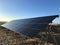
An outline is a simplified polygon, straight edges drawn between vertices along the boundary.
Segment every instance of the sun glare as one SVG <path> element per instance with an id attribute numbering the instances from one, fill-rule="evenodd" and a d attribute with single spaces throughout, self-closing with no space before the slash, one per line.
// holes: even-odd
<path id="1" fill-rule="evenodd" d="M 7 18 L 3 16 L 0 16 L 0 21 L 6 21 L 7 22 L 11 20 L 10 18 Z"/>

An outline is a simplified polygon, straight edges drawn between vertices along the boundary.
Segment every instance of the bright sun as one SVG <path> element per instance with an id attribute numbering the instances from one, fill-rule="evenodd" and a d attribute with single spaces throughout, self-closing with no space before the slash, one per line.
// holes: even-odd
<path id="1" fill-rule="evenodd" d="M 0 16 L 0 21 L 7 21 L 7 22 L 11 20 L 10 18 L 7 18 L 3 16 Z"/>

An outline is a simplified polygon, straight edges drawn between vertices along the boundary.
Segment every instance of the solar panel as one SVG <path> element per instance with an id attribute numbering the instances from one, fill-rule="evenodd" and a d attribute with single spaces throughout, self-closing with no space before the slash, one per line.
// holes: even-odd
<path id="1" fill-rule="evenodd" d="M 20 33 L 27 36 L 32 37 L 36 36 L 40 31 L 44 31 L 49 23 L 52 23 L 52 19 L 53 21 L 57 16 L 58 18 L 58 15 L 54 15 L 52 16 L 48 16 L 42 17 L 38 17 L 25 19 L 20 19 L 11 21 L 2 25 L 4 27 L 11 30 L 16 32 L 19 33 Z"/>

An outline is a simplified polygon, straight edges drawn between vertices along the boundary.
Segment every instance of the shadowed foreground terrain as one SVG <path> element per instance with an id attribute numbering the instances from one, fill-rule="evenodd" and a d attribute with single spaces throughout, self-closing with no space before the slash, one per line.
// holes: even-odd
<path id="1" fill-rule="evenodd" d="M 39 38 L 34 38 L 36 37 L 32 38 L 28 38 L 25 36 L 14 32 L 0 26 L 0 41 L 0 45 L 30 45 L 28 44 L 32 45 L 35 44 L 33 45 L 38 45 L 38 44 L 40 40 Z M 51 25 L 52 27 L 53 32 L 58 33 L 60 33 L 60 25 Z M 60 45 L 60 35 L 55 34 L 57 35 L 55 36 L 57 41 L 58 45 Z M 0 25 L 1 25 L 6 22 L 0 22 Z M 49 44 L 44 44 L 47 45 Z M 50 25 L 49 24 L 49 26 L 50 26 Z M 52 44 L 53 44 L 53 43 L 52 42 Z"/>

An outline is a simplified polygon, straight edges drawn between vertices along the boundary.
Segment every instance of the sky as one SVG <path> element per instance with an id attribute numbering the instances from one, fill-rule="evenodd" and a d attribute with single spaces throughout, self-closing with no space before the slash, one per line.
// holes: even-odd
<path id="1" fill-rule="evenodd" d="M 60 16 L 60 5 L 60 0 L 0 0 L 0 21 L 9 21 L 17 19 L 21 19 L 28 18 L 37 17 L 46 16 L 55 15 L 59 15 Z M 55 23 L 60 24 L 60 18 L 59 16 L 59 18 L 57 18 L 52 22 Z"/>

